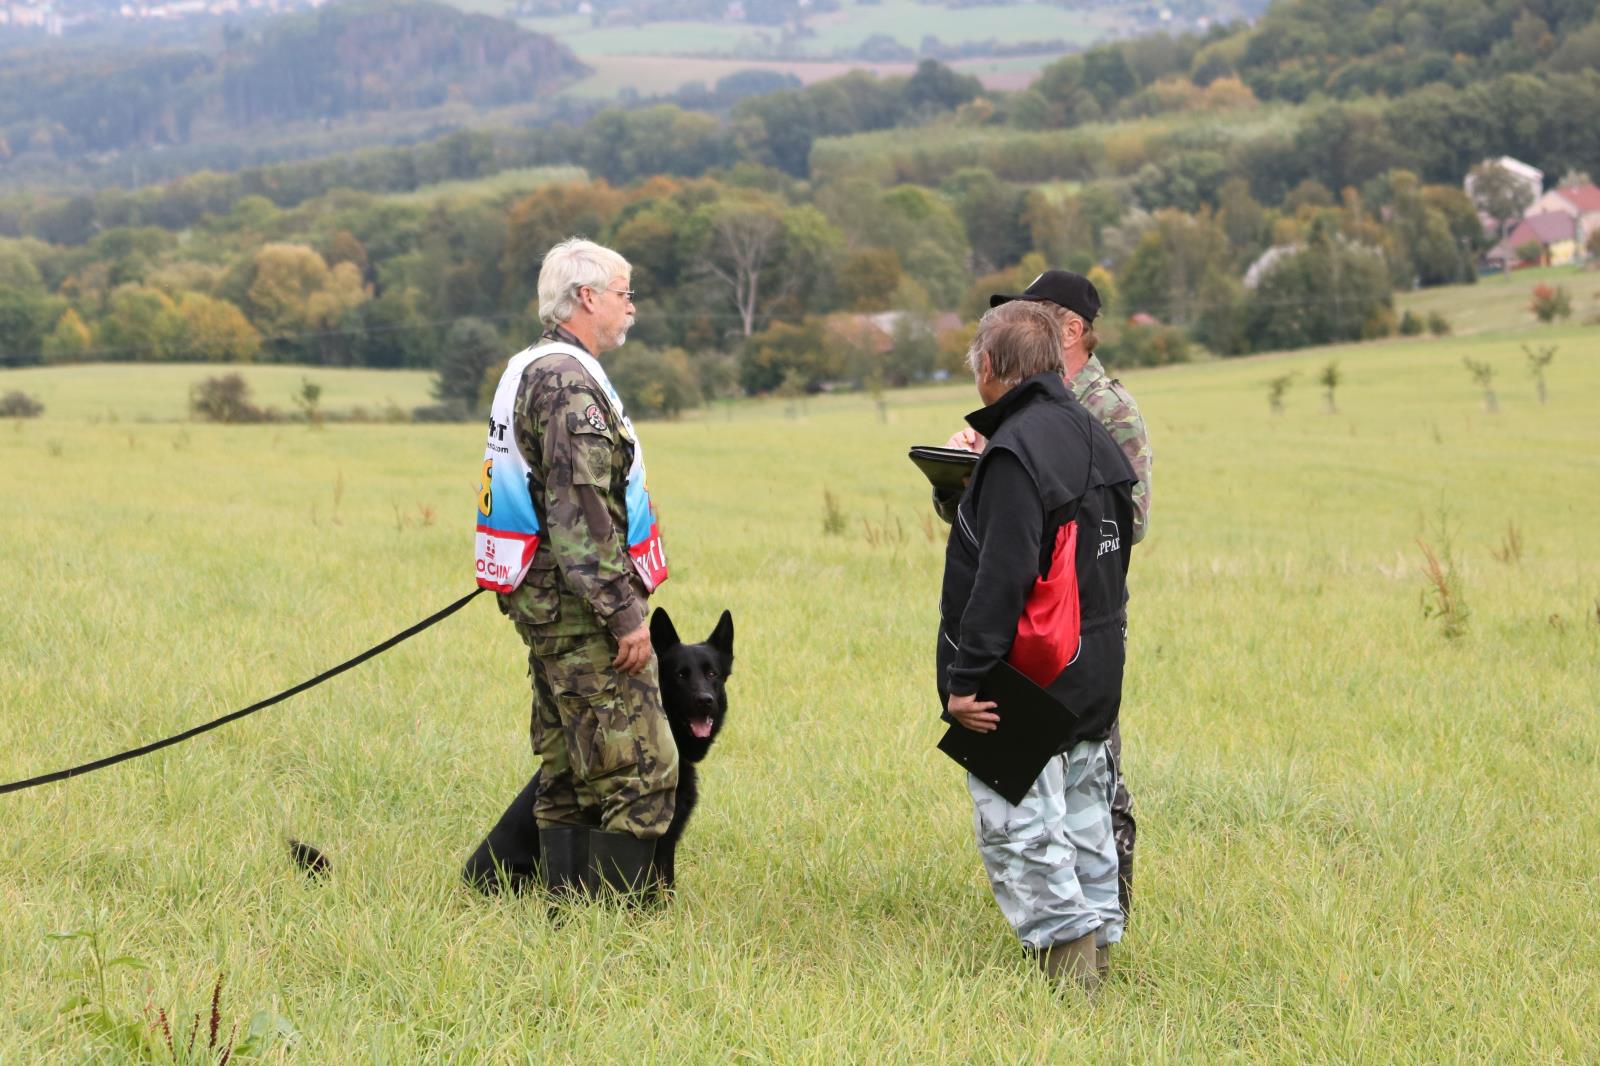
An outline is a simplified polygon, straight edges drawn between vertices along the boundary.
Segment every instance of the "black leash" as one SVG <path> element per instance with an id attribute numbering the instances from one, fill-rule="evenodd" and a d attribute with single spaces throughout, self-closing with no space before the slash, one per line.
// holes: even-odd
<path id="1" fill-rule="evenodd" d="M 179 733 L 136 748 L 66 769 L 1 785 L 0 794 L 14 792 L 70 778 L 135 758 L 184 741 L 274 705 L 324 682 L 386 651 L 438 623 L 456 612 L 485 589 L 479 587 L 448 606 L 377 645 L 344 662 L 284 691 L 254 704 Z"/>

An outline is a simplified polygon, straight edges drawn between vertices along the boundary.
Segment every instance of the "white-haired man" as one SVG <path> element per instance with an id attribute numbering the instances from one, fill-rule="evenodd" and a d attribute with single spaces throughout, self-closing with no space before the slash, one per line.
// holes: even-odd
<path id="1" fill-rule="evenodd" d="M 620 254 L 589 241 L 574 238 L 556 245 L 545 255 L 538 282 L 540 318 L 545 330 L 539 342 L 511 359 L 492 400 L 478 505 L 476 570 L 479 583 L 499 593 L 499 604 L 527 646 L 533 694 L 531 738 L 541 762 L 541 783 L 534 802 L 544 884 L 557 895 L 609 890 L 636 897 L 652 890 L 655 843 L 670 825 L 678 776 L 678 753 L 662 708 L 646 616 L 646 597 L 667 575 L 659 532 L 645 483 L 642 447 L 598 358 L 623 342 L 633 322 L 631 267 Z"/>

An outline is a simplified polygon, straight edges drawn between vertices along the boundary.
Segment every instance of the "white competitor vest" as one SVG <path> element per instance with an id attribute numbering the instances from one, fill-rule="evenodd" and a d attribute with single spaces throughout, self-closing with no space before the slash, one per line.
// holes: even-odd
<path id="1" fill-rule="evenodd" d="M 540 541 L 541 527 L 531 495 L 529 477 L 531 470 L 511 434 L 515 400 L 525 371 L 537 359 L 558 354 L 570 355 L 579 362 L 604 394 L 615 417 L 634 446 L 633 461 L 627 477 L 626 504 L 628 553 L 648 592 L 653 590 L 669 576 L 654 509 L 648 496 L 642 446 L 620 399 L 598 361 L 578 347 L 555 341 L 535 345 L 512 357 L 499 382 L 492 403 L 477 506 L 476 543 L 476 579 L 480 586 L 502 593 L 513 592 L 523 582 Z"/>

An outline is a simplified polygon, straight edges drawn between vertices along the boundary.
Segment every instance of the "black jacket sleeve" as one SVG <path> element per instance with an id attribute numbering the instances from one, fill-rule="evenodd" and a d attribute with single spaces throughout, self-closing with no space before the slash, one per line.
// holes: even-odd
<path id="1" fill-rule="evenodd" d="M 953 694 L 974 694 L 986 673 L 1010 651 L 1026 600 L 1038 575 L 1040 545 L 1045 517 L 1038 491 L 1019 459 L 1004 450 L 990 455 L 978 498 L 957 519 L 958 523 L 975 510 L 975 528 L 955 535 L 970 535 L 977 541 L 978 563 L 971 595 L 961 618 L 959 646 L 948 673 L 948 691 Z"/>

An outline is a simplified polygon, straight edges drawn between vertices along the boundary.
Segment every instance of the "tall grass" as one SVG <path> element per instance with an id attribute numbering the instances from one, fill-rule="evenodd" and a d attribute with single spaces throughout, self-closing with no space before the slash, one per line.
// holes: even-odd
<path id="1" fill-rule="evenodd" d="M 486 601 L 354 673 L 244 722 L 134 763 L 1 799 L 0 1062 L 125 1061 L 58 1009 L 77 986 L 81 957 L 46 934 L 99 919 L 106 940 L 151 967 L 108 972 L 106 999 L 135 1016 L 147 1002 L 194 1009 L 226 972 L 230 1003 L 287 1017 L 301 1040 L 272 1062 L 381 1062 L 1588 1062 L 1600 1038 L 1593 790 L 1600 749 L 1600 567 L 1592 552 L 1600 515 L 1600 366 L 1578 357 L 1552 365 L 1552 403 L 1540 408 L 1527 382 L 1486 418 L 1460 358 L 1518 361 L 1520 337 L 1490 335 L 1128 373 L 1157 450 L 1152 533 L 1135 552 L 1124 740 L 1141 832 L 1136 907 L 1112 980 L 1093 1003 L 1046 988 L 1026 967 L 985 889 L 960 776 L 938 753 L 931 642 L 943 543 L 920 534 L 929 499 L 905 446 L 943 440 L 977 401 L 967 385 L 890 395 L 886 422 L 866 396 L 817 399 L 797 424 L 774 401 L 710 419 L 643 426 L 674 574 L 659 596 L 685 632 L 705 632 L 725 606 L 738 624 L 732 715 L 702 774 L 702 806 L 681 850 L 679 899 L 647 915 L 588 909 L 553 924 L 537 900 L 480 900 L 458 885 L 458 863 L 531 770 L 521 643 Z M 0 779 L 58 767 L 164 734 L 288 685 L 398 629 L 470 588 L 468 517 L 482 430 L 474 426 L 224 427 L 83 420 L 57 408 L 0 434 Z M 1452 641 L 1421 615 L 1417 540 L 1442 505 L 1455 519 L 1454 560 L 1471 593 L 1472 627 Z M 1340 359 L 1339 415 L 1322 415 L 1314 388 L 1291 391 L 1279 416 L 1260 401 L 1263 373 L 1312 370 Z M 308 880 L 288 861 L 287 836 L 313 843 L 333 859 L 328 876 Z M 838 536 L 817 529 L 824 490 L 851 520 Z M 1517 566 L 1494 561 L 1510 518 L 1524 534 Z M 1548 333 L 1576 356 L 1591 333 L 1567 326 Z"/>

